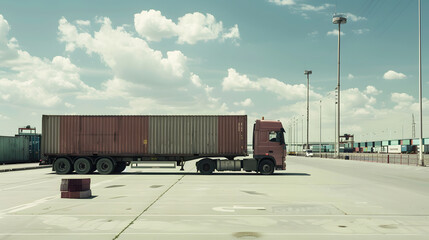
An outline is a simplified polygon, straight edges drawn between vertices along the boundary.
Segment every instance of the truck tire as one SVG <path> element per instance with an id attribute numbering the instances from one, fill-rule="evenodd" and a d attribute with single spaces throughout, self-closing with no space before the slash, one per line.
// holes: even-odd
<path id="1" fill-rule="evenodd" d="M 114 173 L 120 173 L 125 170 L 126 166 L 126 162 L 117 162 L 116 167 L 115 165 Z"/>
<path id="2" fill-rule="evenodd" d="M 97 162 L 96 166 L 97 170 L 99 173 L 104 175 L 113 173 L 114 169 L 115 171 L 115 166 L 112 160 L 108 158 L 100 158 Z"/>
<path id="3" fill-rule="evenodd" d="M 200 161 L 199 162 L 199 169 L 201 174 L 206 175 L 212 174 L 215 169 L 215 165 L 213 160 L 209 159 L 204 159 Z"/>
<path id="4" fill-rule="evenodd" d="M 274 170 L 274 166 L 275 167 L 273 162 L 269 160 L 265 159 L 266 160 L 262 160 L 259 165 L 259 172 L 263 175 L 269 175 L 273 174 Z"/>
<path id="5" fill-rule="evenodd" d="M 93 164 L 92 163 L 89 159 L 85 158 L 79 158 L 75 161 L 74 166 L 74 168 L 76 172 L 76 173 L 81 174 L 86 174 L 91 173 L 94 168 Z"/>
<path id="6" fill-rule="evenodd" d="M 62 158 L 57 158 L 54 163 L 54 168 L 57 174 L 68 174 L 72 172 L 73 172 L 73 166 L 71 163 L 69 159 L 60 157 Z"/>

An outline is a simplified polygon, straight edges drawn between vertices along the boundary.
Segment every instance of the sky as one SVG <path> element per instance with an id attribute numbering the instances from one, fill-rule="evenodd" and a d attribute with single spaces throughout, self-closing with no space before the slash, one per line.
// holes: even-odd
<path id="1" fill-rule="evenodd" d="M 16 134 L 19 127 L 31 125 L 41 132 L 42 114 L 98 115 L 248 115 L 249 132 L 255 119 L 281 120 L 289 138 L 294 131 L 298 141 L 305 141 L 307 90 L 305 70 L 312 70 L 310 77 L 309 128 L 310 142 L 333 141 L 335 134 L 335 89 L 337 85 L 337 64 L 338 26 L 332 23 L 333 14 L 340 13 L 347 16 L 347 23 L 341 26 L 341 134 L 355 134 L 355 141 L 369 141 L 412 138 L 412 115 L 415 115 L 416 139 L 420 134 L 418 82 L 418 0 L 343 0 L 339 1 L 281 0 L 219 0 L 215 1 L 189 0 L 176 1 L 158 0 L 133 1 L 127 0 L 58 1 L 50 0 L 27 1 L 1 0 L 0 5 L 0 135 L 9 136 Z M 429 5 L 423 0 L 422 9 L 423 137 L 429 137 L 429 81 L 427 77 L 428 34 L 427 30 Z"/>

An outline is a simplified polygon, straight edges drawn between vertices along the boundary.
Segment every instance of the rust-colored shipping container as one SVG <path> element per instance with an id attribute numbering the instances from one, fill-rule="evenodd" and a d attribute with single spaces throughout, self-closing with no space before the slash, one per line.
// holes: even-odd
<path id="1" fill-rule="evenodd" d="M 42 121 L 42 130 L 44 137 L 42 141 L 42 150 L 45 156 L 112 156 L 135 157 L 161 157 L 170 157 L 174 156 L 194 159 L 203 156 L 222 156 L 230 158 L 237 156 L 247 155 L 247 116 L 74 116 L 44 115 Z"/>

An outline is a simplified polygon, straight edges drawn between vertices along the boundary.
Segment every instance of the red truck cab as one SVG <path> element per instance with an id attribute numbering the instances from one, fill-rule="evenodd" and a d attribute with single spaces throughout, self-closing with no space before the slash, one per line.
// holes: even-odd
<path id="1" fill-rule="evenodd" d="M 271 157 L 275 163 L 275 168 L 278 170 L 286 170 L 285 156 L 286 158 L 286 146 L 284 136 L 284 129 L 280 121 L 256 120 L 254 125 L 253 142 L 254 158 L 264 158 Z"/>

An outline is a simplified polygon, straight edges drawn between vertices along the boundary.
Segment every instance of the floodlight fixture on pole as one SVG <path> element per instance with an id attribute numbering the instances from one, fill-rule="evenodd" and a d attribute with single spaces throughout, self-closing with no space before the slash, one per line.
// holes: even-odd
<path id="1" fill-rule="evenodd" d="M 336 157 L 340 158 L 339 157 L 340 147 L 340 99 L 340 44 L 341 28 L 341 24 L 343 24 L 347 23 L 347 19 L 345 15 L 337 14 L 333 16 L 333 21 L 332 19 L 333 24 L 338 24 L 338 57 L 337 78 L 337 85 L 338 103 L 337 101 L 338 107 L 337 105 L 338 111 L 337 133 L 336 136 L 337 139 L 336 144 L 337 142 L 336 151 Z"/>
<path id="2" fill-rule="evenodd" d="M 309 75 L 313 73 L 312 72 L 311 70 L 306 70 L 305 69 L 304 74 L 307 75 L 307 131 L 306 148 L 304 149 L 309 149 Z"/>

